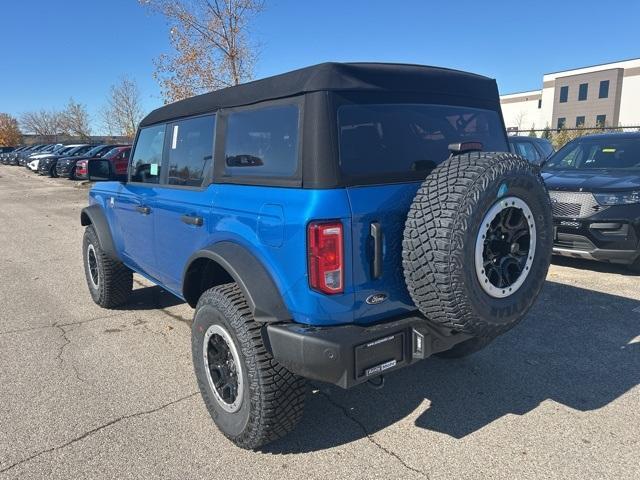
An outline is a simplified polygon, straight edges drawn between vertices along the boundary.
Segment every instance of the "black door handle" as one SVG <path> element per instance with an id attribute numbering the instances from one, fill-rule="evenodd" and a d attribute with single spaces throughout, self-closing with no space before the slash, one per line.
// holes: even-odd
<path id="1" fill-rule="evenodd" d="M 181 216 L 181 221 L 184 223 L 191 225 L 198 226 L 202 226 L 203 224 L 203 218 L 198 216 L 186 215 L 186 214 Z"/>
<path id="2" fill-rule="evenodd" d="M 370 234 L 373 239 L 373 255 L 372 270 L 371 274 L 373 279 L 379 279 L 382 275 L 382 264 L 383 260 L 382 255 L 382 228 L 378 222 L 373 222 L 370 226 Z"/>
<path id="3" fill-rule="evenodd" d="M 138 205 L 140 206 L 136 206 L 136 210 L 140 213 L 146 215 L 148 215 L 151 211 L 150 207 L 142 205 Z"/>

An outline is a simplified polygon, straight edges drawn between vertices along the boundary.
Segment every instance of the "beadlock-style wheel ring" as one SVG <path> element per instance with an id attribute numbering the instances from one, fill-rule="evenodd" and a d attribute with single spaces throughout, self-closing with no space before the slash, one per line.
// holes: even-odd
<path id="1" fill-rule="evenodd" d="M 210 326 L 205 333 L 203 341 L 203 359 L 209 385 L 220 407 L 230 413 L 238 412 L 242 404 L 244 386 L 243 385 L 243 375 L 239 355 L 235 345 L 230 335 L 222 326 L 216 324 Z"/>
<path id="2" fill-rule="evenodd" d="M 87 268 L 88 266 L 90 280 L 93 286 L 97 290 L 99 287 L 99 278 L 98 265 L 96 253 L 93 244 L 89 244 L 87 248 Z"/>
<path id="3" fill-rule="evenodd" d="M 521 199 L 517 197 L 507 197 L 498 200 L 486 214 L 478 231 L 475 248 L 475 267 L 478 280 L 484 291 L 493 298 L 505 298 L 515 293 L 523 284 L 530 272 L 535 255 L 536 243 L 536 227 L 534 215 L 528 205 Z"/>

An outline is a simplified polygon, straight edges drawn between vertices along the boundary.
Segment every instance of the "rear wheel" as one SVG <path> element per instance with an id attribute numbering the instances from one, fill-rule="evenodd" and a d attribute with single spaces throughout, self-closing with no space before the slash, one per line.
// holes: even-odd
<path id="1" fill-rule="evenodd" d="M 417 193 L 408 215 L 403 242 L 403 266 L 408 289 L 415 304 L 429 321 L 456 331 L 472 334 L 476 337 L 460 344 L 443 356 L 462 356 L 478 350 L 489 344 L 492 339 L 511 328 L 521 320 L 533 303 L 544 283 L 550 260 L 552 247 L 552 222 L 550 201 L 541 177 L 528 162 L 518 156 L 507 153 L 471 153 L 452 157 L 435 169 L 427 178 Z"/>
<path id="2" fill-rule="evenodd" d="M 265 348 L 262 336 L 262 326 L 255 322 L 242 293 L 236 284 L 227 284 L 212 288 L 203 293 L 196 308 L 192 330 L 192 353 L 195 372 L 203 399 L 212 418 L 223 434 L 239 447 L 253 449 L 282 437 L 293 429 L 302 417 L 307 382 L 277 363 Z"/>

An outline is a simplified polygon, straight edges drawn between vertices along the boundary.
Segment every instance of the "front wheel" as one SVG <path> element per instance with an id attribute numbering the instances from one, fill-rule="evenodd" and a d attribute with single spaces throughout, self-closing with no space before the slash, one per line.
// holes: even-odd
<path id="1" fill-rule="evenodd" d="M 87 284 L 91 295 L 94 302 L 104 308 L 114 308 L 124 303 L 129 297 L 133 288 L 133 272 L 122 263 L 108 256 L 101 248 L 94 227 L 91 225 L 86 228 L 83 240 L 83 260 Z"/>
<path id="2" fill-rule="evenodd" d="M 302 417 L 306 388 L 305 380 L 289 371 L 274 360 L 265 347 L 262 337 L 262 326 L 255 322 L 242 293 L 236 284 L 227 284 L 212 288 L 203 293 L 197 305 L 192 328 L 192 353 L 195 372 L 204 402 L 213 420 L 224 435 L 241 448 L 254 449 L 284 436 L 294 428 Z"/>

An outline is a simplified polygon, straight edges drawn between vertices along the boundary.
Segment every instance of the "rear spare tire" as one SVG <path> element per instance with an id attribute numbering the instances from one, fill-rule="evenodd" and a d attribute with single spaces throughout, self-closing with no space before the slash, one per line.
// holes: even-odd
<path id="1" fill-rule="evenodd" d="M 549 197 L 541 177 L 527 161 L 511 153 L 480 153 L 476 152 L 452 157 L 437 167 L 425 180 L 416 195 L 409 211 L 404 233 L 403 248 L 403 267 L 407 287 L 416 306 L 430 322 L 477 337 L 458 345 L 442 356 L 463 356 L 483 348 L 494 338 L 517 324 L 531 307 L 544 284 L 552 252 L 552 217 Z"/>

